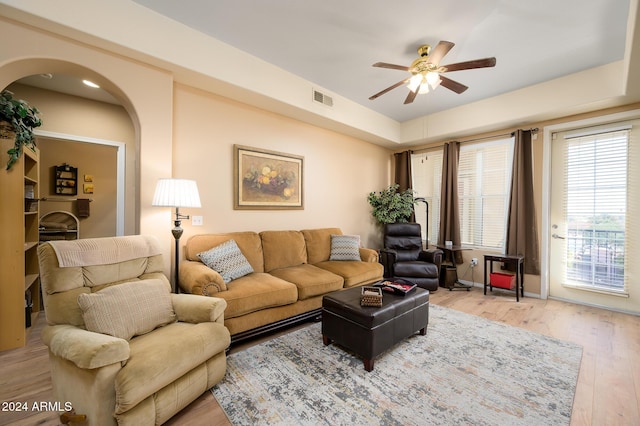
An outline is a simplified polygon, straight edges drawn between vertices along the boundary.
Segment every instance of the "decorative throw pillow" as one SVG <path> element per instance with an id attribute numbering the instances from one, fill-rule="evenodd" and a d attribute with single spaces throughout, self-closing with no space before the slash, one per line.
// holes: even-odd
<path id="1" fill-rule="evenodd" d="M 117 337 L 128 340 L 134 336 L 147 333 L 158 327 L 174 322 L 176 318 L 172 303 L 170 290 L 167 284 L 158 279 L 147 279 L 138 281 L 114 285 L 90 294 L 82 294 L 77 298 L 87 330 Z"/>
<path id="2" fill-rule="evenodd" d="M 198 253 L 197 255 L 203 263 L 220 274 L 226 284 L 236 279 L 254 272 L 253 268 L 246 258 L 239 249 L 235 240 L 231 239 L 205 252 Z"/>
<path id="3" fill-rule="evenodd" d="M 331 251 L 329 260 L 346 261 L 360 261 L 361 259 L 359 251 L 360 243 L 360 237 L 357 235 L 331 235 Z"/>

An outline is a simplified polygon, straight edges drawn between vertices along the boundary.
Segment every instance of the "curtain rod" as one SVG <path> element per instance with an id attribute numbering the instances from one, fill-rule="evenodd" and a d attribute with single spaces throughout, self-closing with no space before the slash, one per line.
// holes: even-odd
<path id="1" fill-rule="evenodd" d="M 487 136 L 464 140 L 464 139 L 458 142 L 463 143 L 474 142 L 489 139 L 501 137 L 506 136 L 513 136 L 515 132 L 514 130 L 513 132 L 505 133 L 494 135 Z M 432 147 L 428 148 L 419 149 L 414 151 L 412 149 L 411 153 L 417 153 L 430 150 L 434 148 Z M 534 133 L 538 132 L 539 128 L 533 128 L 529 129 L 524 129 L 530 131 Z"/>

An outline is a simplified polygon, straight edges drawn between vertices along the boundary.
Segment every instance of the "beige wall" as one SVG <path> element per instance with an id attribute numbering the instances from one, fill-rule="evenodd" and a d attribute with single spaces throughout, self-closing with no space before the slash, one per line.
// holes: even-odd
<path id="1" fill-rule="evenodd" d="M 66 211 L 78 216 L 76 201 L 61 201 L 67 199 L 90 198 L 90 217 L 78 217 L 79 221 L 80 238 L 90 238 L 112 236 L 116 235 L 116 199 L 117 195 L 116 174 L 116 162 L 117 148 L 113 146 L 100 145 L 43 138 L 38 138 L 38 146 L 40 150 L 40 198 L 46 197 L 50 199 L 40 202 L 39 211 L 41 216 L 52 211 Z M 77 196 L 60 196 L 54 190 L 54 166 L 61 166 L 64 162 L 78 169 L 77 184 Z M 93 179 L 94 192 L 89 194 L 83 193 L 84 174 L 92 175 Z"/>
<path id="2" fill-rule="evenodd" d="M 157 179 L 172 174 L 172 127 L 173 105 L 173 80 L 171 75 L 156 68 L 67 39 L 0 17 L 0 40 L 20 39 L 22 43 L 4 44 L 0 52 L 0 87 L 5 87 L 22 77 L 43 73 L 65 73 L 88 78 L 102 86 L 120 101 L 130 118 L 135 133 L 135 162 L 134 171 L 128 175 L 127 191 L 135 191 L 134 201 L 138 210 L 135 227 L 138 233 L 157 235 L 165 251 L 165 265 L 168 273 L 171 262 L 172 235 L 167 230 L 171 220 L 169 211 L 152 207 L 151 203 Z M 47 130 L 54 120 L 48 120 L 49 124 L 45 121 L 42 129 Z M 90 125 L 84 131 L 92 131 Z M 53 109 L 46 114 L 55 114 Z"/>
<path id="3" fill-rule="evenodd" d="M 184 213 L 204 216 L 203 227 L 192 227 L 188 221 L 183 222 L 184 238 L 195 233 L 235 231 L 241 230 L 298 229 L 321 227 L 341 227 L 343 232 L 360 235 L 365 246 L 380 247 L 381 234 L 370 213 L 370 208 L 366 200 L 367 194 L 385 187 L 389 181 L 389 150 L 365 142 L 182 85 L 175 85 L 174 143 L 174 177 L 195 179 L 198 183 L 202 204 L 202 209 L 190 209 Z M 304 156 L 304 210 L 233 210 L 233 148 L 234 144 L 244 145 Z"/>
<path id="4" fill-rule="evenodd" d="M 171 209 L 152 207 L 151 202 L 157 179 L 167 177 L 192 178 L 198 180 L 204 208 L 184 213 L 204 215 L 204 226 L 193 229 L 188 220 L 183 222 L 185 239 L 197 232 L 216 232 L 249 229 L 296 229 L 327 226 L 339 226 L 347 233 L 361 234 L 364 245 L 379 246 L 380 234 L 371 217 L 366 199 L 368 192 L 381 189 L 389 183 L 389 150 L 370 143 L 180 85 L 174 87 L 172 75 L 161 70 L 22 25 L 0 17 L 0 39 L 19 38 L 24 42 L 19 46 L 6 44 L 0 52 L 0 87 L 5 87 L 20 78 L 33 74 L 61 72 L 86 77 L 98 83 L 121 101 L 133 127 L 135 150 L 134 171 L 127 170 L 127 191 L 133 191 L 138 211 L 137 233 L 157 235 L 164 249 L 166 272 L 171 271 L 173 239 L 170 232 L 172 225 Z M 232 193 L 232 166 L 233 144 L 242 144 L 305 156 L 304 189 L 305 209 L 288 211 L 234 211 Z M 43 111 L 43 130 L 104 138 L 104 134 L 95 134 L 108 129 L 101 121 L 86 123 L 86 115 L 93 107 L 70 105 L 66 115 L 54 100 L 34 96 L 32 103 Z M 62 123 L 70 118 L 74 128 Z M 126 139 L 130 136 L 120 135 L 117 139 Z M 127 212 L 134 208 L 128 203 Z"/>

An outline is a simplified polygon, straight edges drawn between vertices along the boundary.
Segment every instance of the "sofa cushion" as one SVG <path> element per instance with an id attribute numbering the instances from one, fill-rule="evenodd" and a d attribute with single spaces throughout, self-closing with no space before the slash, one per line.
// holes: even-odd
<path id="1" fill-rule="evenodd" d="M 331 249 L 331 235 L 341 235 L 342 231 L 338 228 L 321 228 L 317 229 L 309 229 L 301 231 L 304 237 L 307 251 L 308 263 L 313 264 L 320 262 L 329 260 Z"/>
<path id="2" fill-rule="evenodd" d="M 115 379 L 116 402 L 115 413 L 119 414 L 128 411 L 143 400 L 186 374 L 194 368 L 220 353 L 224 353 L 230 342 L 228 330 L 221 323 L 207 322 L 195 324 L 176 322 L 148 334 L 134 338 L 130 342 L 130 357 L 124 366 L 118 373 Z"/>
<path id="3" fill-rule="evenodd" d="M 197 254 L 210 249 L 232 239 L 236 241 L 236 243 L 241 251 L 247 259 L 255 272 L 264 272 L 262 242 L 259 233 L 248 231 L 243 232 L 235 232 L 219 234 L 200 234 L 194 235 L 187 240 L 184 251 L 186 259 L 192 261 L 200 261 Z"/>
<path id="4" fill-rule="evenodd" d="M 359 250 L 360 244 L 360 237 L 357 235 L 331 235 L 331 251 L 329 260 L 334 261 L 360 261 L 361 259 Z"/>
<path id="5" fill-rule="evenodd" d="M 149 279 L 110 286 L 92 294 L 79 294 L 78 300 L 87 330 L 117 337 L 128 340 L 137 335 L 148 333 L 156 328 L 175 321 L 176 317 L 172 304 L 170 289 L 165 283 L 157 279 Z"/>
<path id="6" fill-rule="evenodd" d="M 342 276 L 344 280 L 344 287 L 346 288 L 358 285 L 371 283 L 382 279 L 384 267 L 380 263 L 355 261 L 327 261 L 314 264 L 319 268 L 327 270 L 335 274 Z"/>
<path id="7" fill-rule="evenodd" d="M 248 275 L 233 281 L 228 284 L 227 291 L 216 293 L 215 296 L 226 300 L 227 304 L 224 315 L 225 320 L 231 318 L 240 316 L 263 309 L 295 303 L 298 299 L 298 291 L 296 286 L 292 283 L 266 273 L 254 273 Z"/>
<path id="8" fill-rule="evenodd" d="M 342 289 L 344 281 L 342 277 L 328 271 L 309 264 L 304 264 L 297 266 L 279 269 L 271 271 L 270 274 L 289 282 L 295 284 L 298 290 L 298 299 L 303 300 L 315 296 Z"/>
<path id="9" fill-rule="evenodd" d="M 233 280 L 254 272 L 252 267 L 237 245 L 235 240 L 231 239 L 221 244 L 206 251 L 202 252 L 197 255 L 205 265 L 219 273 L 222 277 L 225 284 L 227 284 Z"/>
<path id="10" fill-rule="evenodd" d="M 264 271 L 269 272 L 273 270 L 307 263 L 307 255 L 304 237 L 300 231 L 264 231 L 260 233 L 264 257 Z"/>

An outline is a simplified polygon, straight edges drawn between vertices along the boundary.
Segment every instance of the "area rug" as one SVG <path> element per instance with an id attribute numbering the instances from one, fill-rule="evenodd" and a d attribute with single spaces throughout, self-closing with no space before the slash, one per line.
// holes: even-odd
<path id="1" fill-rule="evenodd" d="M 321 324 L 317 323 L 263 343 L 228 355 L 227 375 L 211 391 L 234 425 L 554 425 L 569 424 L 583 348 L 577 345 L 432 304 L 427 336 L 414 335 L 376 358 L 373 372 L 364 371 L 362 359 L 335 345 L 324 346 L 321 337 Z"/>

